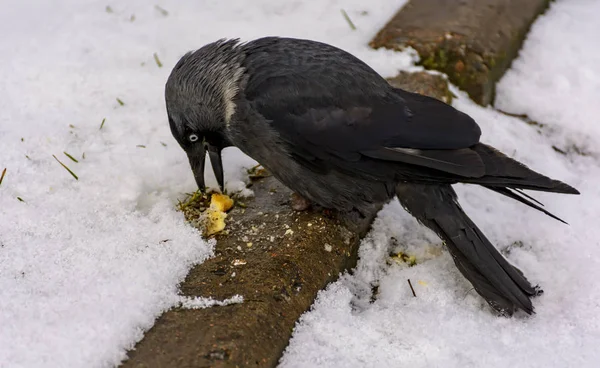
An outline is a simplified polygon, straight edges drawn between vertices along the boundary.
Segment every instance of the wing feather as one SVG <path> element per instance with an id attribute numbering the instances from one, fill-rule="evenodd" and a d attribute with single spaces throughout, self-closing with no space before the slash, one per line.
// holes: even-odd
<path id="1" fill-rule="evenodd" d="M 439 100 L 393 88 L 372 69 L 348 53 L 328 45 L 304 41 L 268 38 L 245 46 L 247 78 L 244 93 L 246 98 L 288 145 L 288 152 L 316 171 L 329 170 L 337 165 L 347 165 L 342 170 L 352 170 L 354 164 L 365 165 L 376 162 L 375 166 L 382 162 L 411 165 L 412 173 L 423 167 L 429 176 L 432 169 L 454 175 L 469 177 L 482 176 L 484 169 L 477 153 L 468 149 L 479 142 L 481 130 L 472 118 Z M 321 62 L 323 58 L 337 59 L 336 65 Z"/>
<path id="2" fill-rule="evenodd" d="M 453 150 L 425 150 L 383 147 L 378 149 L 361 151 L 361 153 L 369 157 L 391 161 L 402 162 L 409 164 L 422 166 L 465 177 L 480 177 L 485 175 L 485 165 L 477 153 L 468 148 Z"/>

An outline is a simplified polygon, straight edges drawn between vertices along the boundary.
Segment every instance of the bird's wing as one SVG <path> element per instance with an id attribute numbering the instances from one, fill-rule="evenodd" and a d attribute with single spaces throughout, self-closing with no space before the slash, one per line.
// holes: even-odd
<path id="1" fill-rule="evenodd" d="M 430 183 L 448 183 L 461 182 L 479 184 L 539 209 L 538 206 L 510 190 L 523 189 L 576 194 L 577 190 L 561 182 L 544 176 L 479 141 L 481 130 L 472 118 L 439 100 L 393 88 L 364 63 L 348 54 L 325 45 L 303 42 L 278 42 L 267 40 L 264 45 L 254 45 L 247 55 L 244 96 L 287 144 L 288 152 L 305 166 L 316 172 L 324 173 L 332 169 L 377 180 L 410 181 Z"/>
<path id="2" fill-rule="evenodd" d="M 253 106 L 289 144 L 289 151 L 316 170 L 339 160 L 348 161 L 382 160 L 414 165 L 465 177 L 479 177 L 485 174 L 485 168 L 479 154 L 468 148 L 478 143 L 481 132 L 478 126 L 469 116 L 438 100 L 400 90 L 396 92 L 390 89 L 392 96 L 367 98 L 363 96 L 356 99 L 342 97 L 335 99 L 325 96 L 321 99 L 314 95 L 308 100 L 290 98 L 284 94 L 271 93 L 267 90 L 254 97 Z M 288 84 L 285 89 L 294 88 Z M 260 96 L 269 96 L 268 100 Z M 328 98 L 332 104 L 326 104 Z"/>

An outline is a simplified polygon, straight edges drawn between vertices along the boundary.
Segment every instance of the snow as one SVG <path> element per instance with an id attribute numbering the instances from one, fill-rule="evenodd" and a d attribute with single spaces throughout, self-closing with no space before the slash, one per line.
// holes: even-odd
<path id="1" fill-rule="evenodd" d="M 244 41 L 269 34 L 322 40 L 348 50 L 388 77 L 403 69 L 411 69 L 415 54 L 368 49 L 367 42 L 404 1 L 252 1 L 162 1 L 157 4 L 169 14 L 142 0 L 112 3 L 89 0 L 24 1 L 4 0 L 0 14 L 0 144 L 0 169 L 7 168 L 0 195 L 0 367 L 107 367 L 116 365 L 162 312 L 183 302 L 176 287 L 192 266 L 211 256 L 213 244 L 202 240 L 175 209 L 176 200 L 196 188 L 185 155 L 171 136 L 164 107 L 163 87 L 171 68 L 184 53 L 222 37 L 241 37 Z M 514 243 L 507 257 L 543 286 L 546 294 L 535 300 L 535 317 L 495 318 L 456 269 L 437 238 L 392 202 L 381 213 L 360 251 L 361 259 L 354 275 L 345 275 L 322 292 L 311 311 L 303 316 L 281 361 L 281 367 L 504 366 L 592 367 L 600 358 L 600 288 L 595 281 L 600 275 L 598 210 L 600 168 L 598 158 L 600 105 L 594 100 L 600 95 L 600 52 L 593 46 L 600 27 L 596 20 L 600 4 L 595 0 L 559 0 L 535 25 L 518 60 L 500 83 L 497 107 L 527 116 L 546 125 L 540 128 L 472 103 L 460 91 L 454 105 L 475 117 L 484 131 L 484 140 L 538 170 L 580 188 L 583 196 L 536 195 L 552 211 L 572 224 L 568 227 L 480 188 L 458 187 L 463 205 L 493 242 L 503 249 Z M 235 149 L 227 149 L 224 157 L 228 190 L 243 190 L 246 169 L 256 163 Z M 418 265 L 410 268 L 387 259 L 389 250 L 401 250 L 417 256 Z M 358 29 L 352 32 L 340 12 L 343 7 Z M 75 180 L 51 155 L 70 167 L 80 180 Z M 372 286 L 379 285 L 376 300 L 370 304 Z M 413 297 L 406 279 L 411 280 L 417 296 Z M 552 149 L 552 145 L 569 153 L 565 157 Z M 217 185 L 213 175 L 208 175 L 208 185 Z M 69 153 L 80 162 L 72 162 L 63 152 Z M 164 67 L 158 67 L 153 55 L 157 55 Z M 201 298 L 186 302 L 208 302 Z"/>
<path id="2" fill-rule="evenodd" d="M 239 304 L 243 303 L 244 297 L 236 294 L 230 298 L 225 299 L 221 301 L 214 299 L 210 297 L 192 297 L 194 298 L 186 297 L 181 297 L 180 299 L 181 307 L 188 309 L 203 309 L 215 306 L 225 306 L 233 304 Z"/>

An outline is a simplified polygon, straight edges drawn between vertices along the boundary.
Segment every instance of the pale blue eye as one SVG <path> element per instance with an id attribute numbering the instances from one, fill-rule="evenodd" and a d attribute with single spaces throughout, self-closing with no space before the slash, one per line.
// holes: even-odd
<path id="1" fill-rule="evenodd" d="M 195 134 L 191 134 L 189 137 L 190 142 L 194 142 L 198 141 L 199 137 Z"/>

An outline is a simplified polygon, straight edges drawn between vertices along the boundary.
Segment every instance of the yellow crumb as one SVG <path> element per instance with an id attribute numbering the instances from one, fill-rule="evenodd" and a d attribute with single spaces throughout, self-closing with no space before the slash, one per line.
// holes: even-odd
<path id="1" fill-rule="evenodd" d="M 223 194 L 213 193 L 211 197 L 210 209 L 222 212 L 225 212 L 232 208 L 234 203 L 232 199 L 228 196 Z"/>
<path id="2" fill-rule="evenodd" d="M 408 266 L 412 266 L 416 265 L 416 258 L 413 254 L 409 256 L 408 254 L 402 252 L 398 252 L 398 253 L 391 256 L 391 259 L 398 263 L 404 263 L 408 265 Z"/>
<path id="3" fill-rule="evenodd" d="M 205 219 L 205 235 L 208 236 L 215 234 L 221 231 L 225 228 L 225 219 L 227 216 L 227 214 L 221 211 L 212 208 L 208 208 L 204 213 Z"/>

